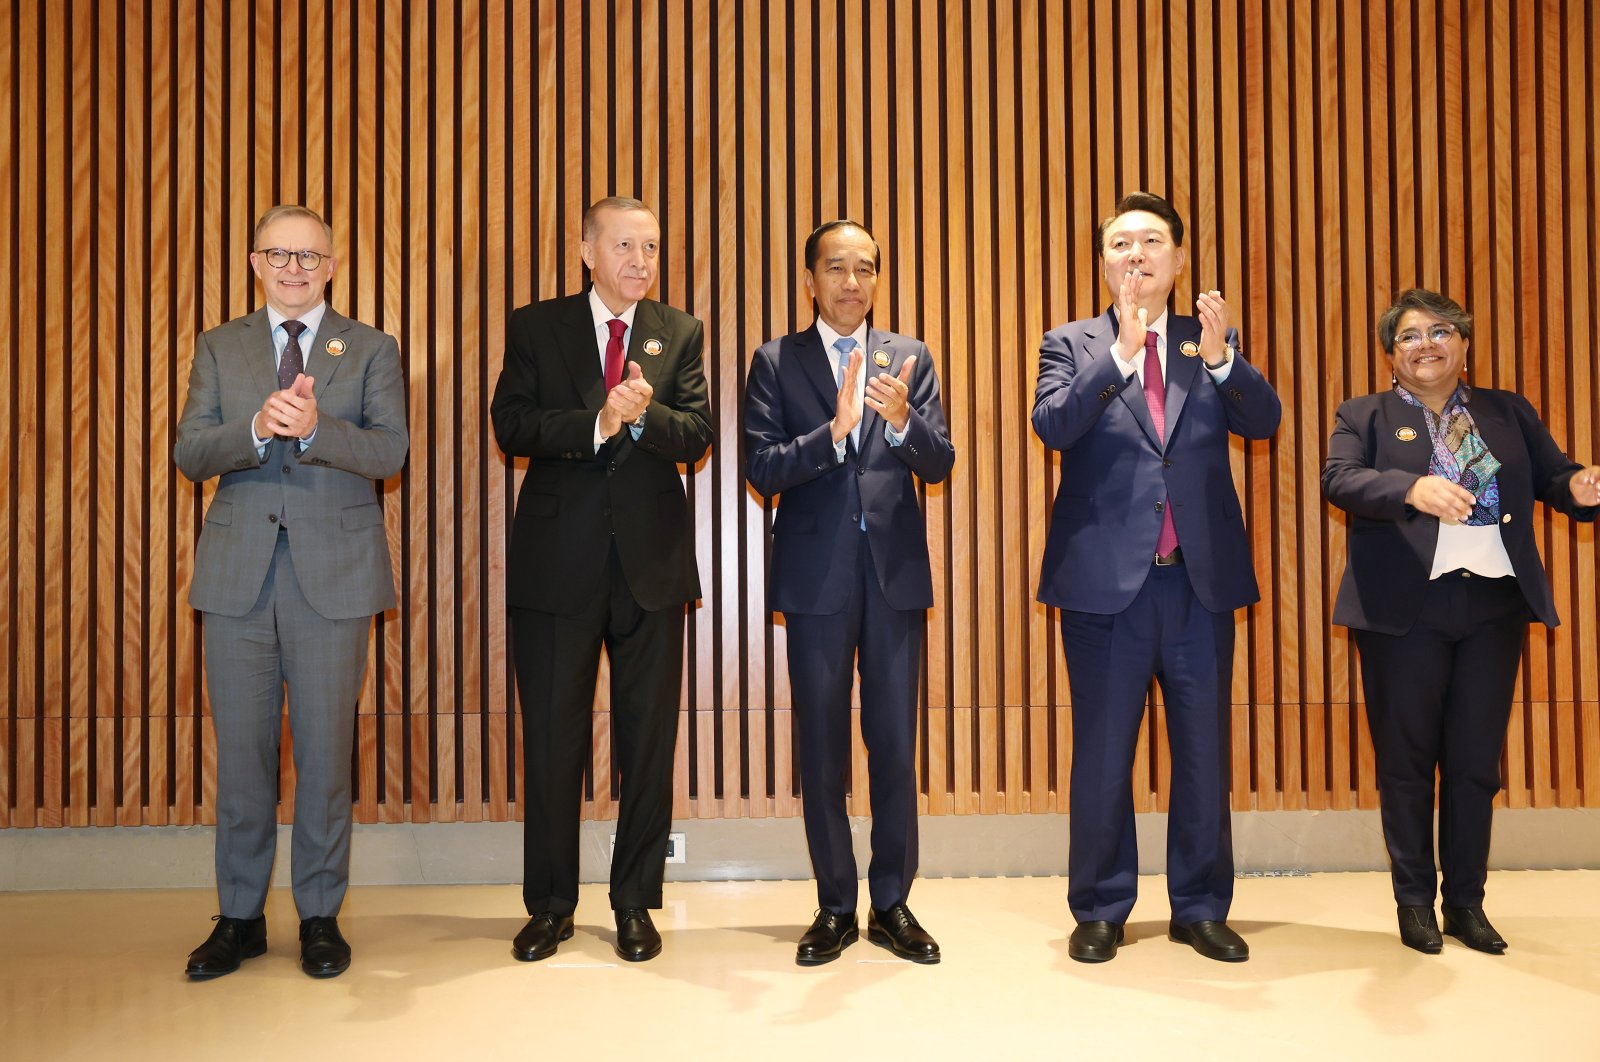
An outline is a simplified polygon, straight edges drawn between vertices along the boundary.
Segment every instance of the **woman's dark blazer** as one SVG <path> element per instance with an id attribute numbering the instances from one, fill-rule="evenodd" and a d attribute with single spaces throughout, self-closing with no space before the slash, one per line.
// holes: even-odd
<path id="1" fill-rule="evenodd" d="M 1420 611 L 1438 537 L 1439 520 L 1413 508 L 1403 500 L 1414 482 L 1427 474 L 1432 451 L 1423 409 L 1407 403 L 1391 390 L 1346 400 L 1338 409 L 1322 475 L 1322 490 L 1331 503 L 1351 514 L 1348 559 L 1332 615 L 1334 624 L 1393 635 L 1408 633 Z M 1576 506 L 1568 482 L 1583 467 L 1567 458 L 1526 399 L 1513 392 L 1473 386 L 1467 405 L 1485 444 L 1502 465 L 1498 473 L 1502 540 L 1533 617 L 1554 628 L 1559 622 L 1536 542 L 1532 511 L 1535 498 L 1581 521 L 1594 521 L 1600 508 Z"/>

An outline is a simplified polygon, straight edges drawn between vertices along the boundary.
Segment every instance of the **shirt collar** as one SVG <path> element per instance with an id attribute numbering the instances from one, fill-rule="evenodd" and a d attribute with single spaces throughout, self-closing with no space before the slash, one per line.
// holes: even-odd
<path id="1" fill-rule="evenodd" d="M 323 300 L 310 310 L 296 319 L 302 322 L 306 327 L 306 333 L 311 334 L 316 333 L 325 314 L 327 303 Z M 270 328 L 275 332 L 288 318 L 281 314 L 273 306 L 267 305 L 267 312 Z"/>
<path id="2" fill-rule="evenodd" d="M 836 331 L 819 315 L 815 320 L 815 324 L 826 348 L 833 350 L 837 341 L 846 337 Z M 865 319 L 863 321 L 849 337 L 856 339 L 856 349 L 866 350 L 867 326 Z"/>
<path id="3" fill-rule="evenodd" d="M 620 314 L 613 314 L 591 285 L 588 294 L 589 303 L 594 323 L 596 329 L 607 329 L 609 321 L 613 319 L 622 319 L 630 331 L 633 325 L 637 302 L 632 304 Z"/>

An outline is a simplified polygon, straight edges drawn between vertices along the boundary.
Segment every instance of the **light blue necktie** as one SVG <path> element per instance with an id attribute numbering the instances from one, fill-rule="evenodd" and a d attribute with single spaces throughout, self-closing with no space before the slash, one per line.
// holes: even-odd
<path id="1" fill-rule="evenodd" d="M 840 337 L 833 345 L 838 353 L 838 362 L 837 381 L 842 385 L 850 363 L 850 357 L 857 345 L 857 341 L 852 337 Z M 858 453 L 860 452 L 860 420 L 851 430 L 850 435 Z"/>

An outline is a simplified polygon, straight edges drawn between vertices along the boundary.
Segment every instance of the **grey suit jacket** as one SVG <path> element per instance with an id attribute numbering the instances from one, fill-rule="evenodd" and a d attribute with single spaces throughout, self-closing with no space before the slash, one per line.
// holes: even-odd
<path id="1" fill-rule="evenodd" d="M 294 567 L 305 598 L 320 615 L 333 620 L 369 616 L 395 605 L 396 595 L 380 505 L 373 482 L 398 473 L 408 448 L 403 375 L 396 339 L 327 308 L 313 348 L 305 352 L 305 372 L 313 378 L 319 418 L 313 442 L 301 453 L 297 443 L 273 439 L 262 459 L 255 448 L 251 421 L 277 383 L 274 350 L 265 308 L 203 333 L 197 341 L 185 405 L 177 430 L 174 460 L 181 473 L 194 482 L 221 477 L 200 537 L 189 601 L 198 610 L 237 617 L 248 612 L 260 596 L 281 525 L 288 527 Z M 331 341 L 342 340 L 344 351 L 336 356 L 327 349 Z"/>

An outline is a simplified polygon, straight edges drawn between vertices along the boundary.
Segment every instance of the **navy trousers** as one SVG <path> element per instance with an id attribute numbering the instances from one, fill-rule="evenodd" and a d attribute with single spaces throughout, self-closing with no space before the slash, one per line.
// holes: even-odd
<path id="1" fill-rule="evenodd" d="M 1131 780 L 1134 751 L 1152 677 L 1159 682 L 1164 695 L 1172 764 L 1167 853 L 1167 877 L 1172 916 L 1181 923 L 1226 919 L 1234 890 L 1229 807 L 1230 699 L 1234 630 L 1232 613 L 1211 613 L 1198 602 L 1182 565 L 1152 568 L 1148 579 L 1127 609 L 1114 615 L 1062 611 L 1062 630 L 1072 698 L 1073 743 L 1069 811 L 1069 906 L 1077 921 L 1101 920 L 1123 925 L 1136 901 L 1138 869 Z"/>
<path id="2" fill-rule="evenodd" d="M 857 553 L 858 574 L 843 610 L 831 615 L 786 614 L 790 682 L 798 729 L 804 822 L 821 908 L 846 915 L 857 909 L 858 875 L 845 803 L 851 771 L 851 691 L 856 668 L 861 678 L 861 727 L 867 752 L 872 820 L 869 893 L 872 906 L 880 911 L 907 899 L 918 863 L 915 715 L 926 611 L 892 609 L 884 599 L 864 535 Z"/>

